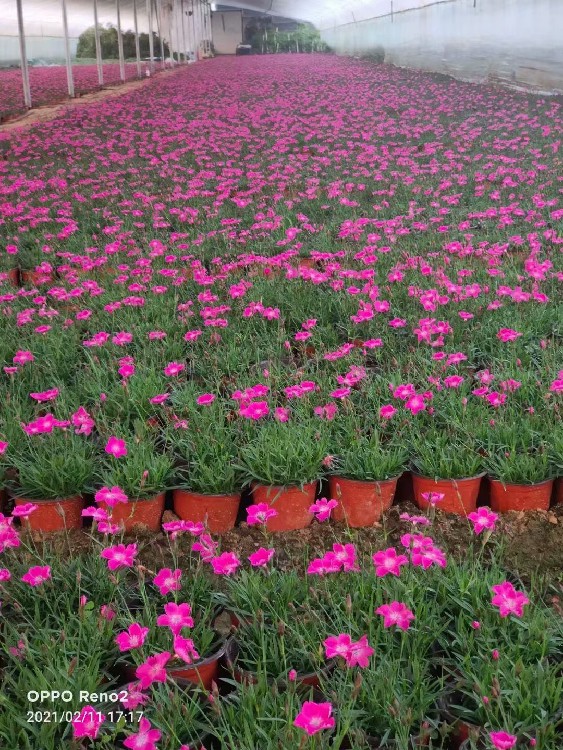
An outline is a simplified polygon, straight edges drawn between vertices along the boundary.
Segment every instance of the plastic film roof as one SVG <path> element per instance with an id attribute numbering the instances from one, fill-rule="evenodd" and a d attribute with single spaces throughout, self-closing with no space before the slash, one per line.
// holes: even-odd
<path id="1" fill-rule="evenodd" d="M 353 23 L 388 14 L 435 4 L 436 0 L 232 0 L 227 4 L 233 7 L 249 9 L 269 14 L 309 21 L 321 29 Z M 24 8 L 24 18 L 26 35 L 49 35 L 49 30 L 59 30 L 62 25 L 61 0 L 22 0 Z M 93 24 L 93 0 L 67 0 L 67 6 L 70 37 L 77 37 L 84 29 Z M 17 34 L 16 0 L 0 0 L 0 35 Z M 98 0 L 99 23 L 116 22 L 116 0 Z M 121 0 L 122 26 L 124 30 L 133 27 L 133 0 Z M 146 0 L 137 0 L 140 30 L 146 16 Z M 178 6 L 181 0 L 162 0 L 163 4 L 170 5 L 173 1 Z M 192 0 L 184 0 L 184 7 L 190 9 Z"/>

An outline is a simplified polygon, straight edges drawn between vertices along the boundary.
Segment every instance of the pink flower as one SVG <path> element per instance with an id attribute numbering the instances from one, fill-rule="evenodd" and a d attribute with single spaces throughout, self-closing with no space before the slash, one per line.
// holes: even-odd
<path id="1" fill-rule="evenodd" d="M 489 737 L 496 750 L 510 750 L 515 746 L 517 741 L 517 737 L 501 730 L 500 732 L 490 732 Z"/>
<path id="2" fill-rule="evenodd" d="M 346 544 L 334 543 L 332 553 L 326 553 L 331 555 L 335 562 L 346 572 L 351 572 L 358 571 L 359 569 L 356 564 L 356 550 L 354 544 L 350 543 Z"/>
<path id="3" fill-rule="evenodd" d="M 435 505 L 444 499 L 445 495 L 444 493 L 432 492 L 425 492 L 421 494 L 422 499 L 434 506 Z"/>
<path id="4" fill-rule="evenodd" d="M 404 555 L 398 555 L 395 548 L 387 548 L 389 549 L 375 553 L 372 557 L 376 570 L 376 575 L 379 577 L 383 577 L 389 574 L 392 574 L 396 576 L 400 576 L 400 567 L 404 565 L 408 565 L 408 558 Z"/>
<path id="5" fill-rule="evenodd" d="M 310 736 L 315 734 L 320 731 L 333 728 L 335 725 L 335 721 L 332 717 L 332 706 L 330 702 L 318 703 L 310 701 L 306 701 L 302 706 L 301 710 L 294 721 L 294 726 L 301 728 Z"/>
<path id="6" fill-rule="evenodd" d="M 339 399 L 343 399 L 349 396 L 351 392 L 351 388 L 349 387 L 342 387 L 331 392 L 330 395 L 331 397 Z"/>
<path id="7" fill-rule="evenodd" d="M 51 571 L 50 566 L 34 566 L 29 568 L 28 572 L 22 576 L 21 580 L 31 586 L 38 586 L 51 578 Z"/>
<path id="8" fill-rule="evenodd" d="M 415 415 L 421 411 L 426 410 L 426 404 L 422 395 L 416 394 L 408 399 L 405 404 L 405 408 L 411 411 L 412 414 Z"/>
<path id="9" fill-rule="evenodd" d="M 3 455 L 6 451 L 9 445 L 9 443 L 4 441 L 0 441 L 0 455 Z"/>
<path id="10" fill-rule="evenodd" d="M 506 328 L 501 328 L 497 334 L 497 338 L 503 342 L 510 342 L 515 340 L 519 337 L 523 335 L 523 334 L 516 331 L 512 329 Z"/>
<path id="11" fill-rule="evenodd" d="M 115 639 L 120 651 L 123 652 L 142 647 L 149 631 L 149 627 L 143 627 L 137 623 L 132 623 L 127 630 L 118 634 Z"/>
<path id="12" fill-rule="evenodd" d="M 173 570 L 166 568 L 160 570 L 153 580 L 154 585 L 158 587 L 162 596 L 166 595 L 172 591 L 178 591 L 181 587 L 180 581 L 181 575 L 181 569 Z"/>
<path id="13" fill-rule="evenodd" d="M 339 657 L 347 660 L 352 640 L 350 634 L 341 634 L 337 636 L 329 636 L 323 643 L 325 650 L 325 657 L 328 659 L 337 658 Z"/>
<path id="14" fill-rule="evenodd" d="M 181 363 L 175 362 L 170 362 L 164 369 L 164 375 L 172 377 L 178 376 L 181 372 L 185 370 L 186 365 Z"/>
<path id="15" fill-rule="evenodd" d="M 199 552 L 203 561 L 207 562 L 211 562 L 214 557 L 216 550 L 218 546 L 218 542 L 214 541 L 208 534 L 199 534 L 199 541 L 194 543 L 192 546 L 192 551 Z"/>
<path id="16" fill-rule="evenodd" d="M 392 404 L 386 404 L 381 407 L 379 411 L 379 416 L 383 419 L 389 419 L 393 417 L 397 410 Z"/>
<path id="17" fill-rule="evenodd" d="M 329 519 L 332 511 L 338 504 L 337 500 L 333 499 L 328 500 L 327 498 L 320 498 L 311 506 L 308 511 L 316 516 L 317 521 L 322 522 Z"/>
<path id="18" fill-rule="evenodd" d="M 506 581 L 491 587 L 494 594 L 491 603 L 499 608 L 499 615 L 504 618 L 511 614 L 515 614 L 518 618 L 523 616 L 523 607 L 530 602 L 525 594 L 516 590 L 510 582 Z"/>
<path id="19" fill-rule="evenodd" d="M 295 669 L 291 669 L 288 673 L 288 678 L 289 682 L 295 682 L 297 678 L 297 672 Z"/>
<path id="20" fill-rule="evenodd" d="M 18 350 L 13 358 L 13 363 L 17 365 L 23 365 L 30 362 L 34 361 L 35 357 L 30 351 L 26 350 Z"/>
<path id="21" fill-rule="evenodd" d="M 409 629 L 411 621 L 415 619 L 414 613 L 404 604 L 398 601 L 394 601 L 387 605 L 382 605 L 375 610 L 375 613 L 384 616 L 384 627 L 388 628 L 395 625 L 401 630 L 405 630 Z"/>
<path id="22" fill-rule="evenodd" d="M 480 534 L 485 528 L 494 530 L 496 522 L 498 518 L 498 514 L 495 513 L 487 507 L 480 507 L 474 512 L 468 514 L 468 519 L 473 523 L 473 527 L 475 534 Z"/>
<path id="23" fill-rule="evenodd" d="M 177 634 L 174 638 L 173 647 L 175 656 L 182 660 L 187 664 L 191 664 L 201 658 L 195 647 L 193 640 L 189 638 L 185 638 Z"/>
<path id="24" fill-rule="evenodd" d="M 142 717 L 139 723 L 139 732 L 131 734 L 123 741 L 124 746 L 130 750 L 156 750 L 156 743 L 162 737 L 161 732 L 157 729 L 152 729 L 149 719 Z"/>
<path id="25" fill-rule="evenodd" d="M 490 405 L 496 408 L 504 404 L 507 400 L 507 396 L 505 393 L 501 393 L 497 391 L 493 391 L 485 395 L 486 400 L 488 401 Z"/>
<path id="26" fill-rule="evenodd" d="M 39 402 L 42 403 L 55 400 L 59 394 L 59 389 L 53 388 L 43 392 L 30 393 L 30 397 Z"/>
<path id="27" fill-rule="evenodd" d="M 26 503 L 15 507 L 12 512 L 12 517 L 26 518 L 34 512 L 40 506 L 30 503 Z"/>
<path id="28" fill-rule="evenodd" d="M 9 570 L 5 568 L 0 568 L 0 583 L 9 581 L 11 578 L 11 574 Z"/>
<path id="29" fill-rule="evenodd" d="M 137 545 L 133 543 L 126 546 L 122 544 L 117 545 L 103 549 L 101 553 L 101 557 L 107 560 L 109 570 L 113 571 L 123 567 L 131 567 L 134 563 L 134 559 L 137 553 Z"/>
<path id="30" fill-rule="evenodd" d="M 445 568 L 447 563 L 444 553 L 437 547 L 433 545 L 416 546 L 415 544 L 411 552 L 411 561 L 414 566 L 422 567 L 425 570 L 434 565 Z"/>
<path id="31" fill-rule="evenodd" d="M 444 385 L 449 388 L 459 388 L 464 381 L 464 378 L 460 376 L 456 375 L 452 375 L 444 378 Z"/>
<path id="32" fill-rule="evenodd" d="M 211 560 L 211 564 L 216 575 L 230 575 L 234 574 L 241 563 L 237 556 L 231 552 L 225 552 Z"/>
<path id="33" fill-rule="evenodd" d="M 104 604 L 100 608 L 100 614 L 102 618 L 109 622 L 116 618 L 116 613 L 112 606 Z"/>
<path id="34" fill-rule="evenodd" d="M 277 517 L 278 513 L 275 509 L 271 508 L 267 503 L 260 503 L 258 504 L 252 505 L 247 508 L 247 521 L 248 525 L 252 525 L 265 524 L 269 518 Z"/>
<path id="35" fill-rule="evenodd" d="M 105 452 L 112 455 L 117 458 L 127 455 L 127 449 L 125 441 L 112 436 L 109 439 L 105 447 Z"/>
<path id="36" fill-rule="evenodd" d="M 94 498 L 97 503 L 103 503 L 112 508 L 119 503 L 128 503 L 128 496 L 117 486 L 110 487 L 112 488 L 104 487 L 96 491 Z"/>
<path id="37" fill-rule="evenodd" d="M 168 652 L 162 652 L 151 656 L 137 668 L 135 673 L 137 678 L 140 682 L 140 687 L 144 690 L 149 688 L 155 682 L 166 682 L 167 676 L 165 667 L 172 655 Z"/>
<path id="38" fill-rule="evenodd" d="M 374 654 L 374 649 L 369 644 L 367 640 L 367 635 L 364 635 L 356 642 L 351 643 L 347 661 L 347 666 L 350 667 L 358 666 L 364 668 L 368 666 L 370 657 Z"/>
<path id="39" fill-rule="evenodd" d="M 169 602 L 164 607 L 165 614 L 159 615 L 157 619 L 157 625 L 169 627 L 173 635 L 178 635 L 184 627 L 190 628 L 194 628 L 194 621 L 192 617 L 192 612 L 190 604 L 186 603 L 177 604 L 173 602 Z"/>
<path id="40" fill-rule="evenodd" d="M 244 406 L 239 407 L 239 414 L 248 419 L 257 420 L 266 416 L 269 412 L 269 407 L 266 401 L 256 401 Z"/>
<path id="41" fill-rule="evenodd" d="M 283 407 L 276 407 L 274 414 L 274 418 L 278 421 L 284 423 L 289 420 L 290 413 L 288 409 Z"/>
<path id="42" fill-rule="evenodd" d="M 139 705 L 143 705 L 148 702 L 149 696 L 143 693 L 139 683 L 132 683 L 127 689 L 126 695 L 120 698 L 120 701 L 124 707 L 131 710 L 135 710 Z"/>
<path id="43" fill-rule="evenodd" d="M 269 563 L 273 556 L 275 551 L 273 548 L 267 549 L 263 548 L 259 548 L 256 552 L 252 553 L 248 558 L 248 559 L 253 567 L 265 567 Z"/>
<path id="44" fill-rule="evenodd" d="M 208 393 L 207 393 L 200 395 L 196 400 L 197 404 L 200 405 L 208 405 L 212 404 L 215 400 L 215 395 Z"/>
<path id="45" fill-rule="evenodd" d="M 163 394 L 158 394 L 153 397 L 149 398 L 149 402 L 154 405 L 158 405 L 163 403 L 168 399 L 170 394 L 166 393 L 161 393 Z"/>
<path id="46" fill-rule="evenodd" d="M 106 716 L 90 705 L 86 705 L 81 710 L 78 716 L 71 721 L 73 728 L 73 734 L 74 738 L 88 737 L 92 739 L 96 739 L 101 725 L 105 720 Z"/>

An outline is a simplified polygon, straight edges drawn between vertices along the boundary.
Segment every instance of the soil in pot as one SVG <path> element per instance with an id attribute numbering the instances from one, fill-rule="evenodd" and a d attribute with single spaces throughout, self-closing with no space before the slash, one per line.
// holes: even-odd
<path id="1" fill-rule="evenodd" d="M 15 505 L 20 506 L 30 503 L 37 505 L 37 509 L 21 522 L 23 526 L 35 531 L 50 532 L 61 531 L 67 529 L 78 529 L 82 527 L 82 518 L 81 514 L 84 504 L 81 496 L 74 496 L 66 499 L 48 500 L 31 500 L 24 498 L 16 498 Z"/>
<path id="2" fill-rule="evenodd" d="M 335 476 L 330 476 L 329 481 L 330 497 L 338 500 L 338 505 L 333 511 L 333 518 L 338 521 L 345 521 L 348 526 L 356 528 L 372 526 L 380 520 L 384 512 L 390 508 L 393 502 L 397 485 L 398 477 L 379 482 L 371 482 L 361 481 Z"/>
<path id="3" fill-rule="evenodd" d="M 203 522 L 210 533 L 215 534 L 222 534 L 234 528 L 238 513 L 241 498 L 240 493 L 228 495 L 210 495 L 178 489 L 173 492 L 173 501 L 174 511 L 180 519 L 195 522 Z"/>
<path id="4" fill-rule="evenodd" d="M 277 511 L 277 516 L 267 519 L 266 526 L 268 532 L 289 531 L 306 528 L 311 524 L 313 516 L 309 511 L 310 506 L 314 503 L 317 485 L 317 481 L 300 486 L 291 486 L 285 487 L 256 485 L 252 485 L 252 497 L 255 504 L 265 503 Z"/>
<path id="5" fill-rule="evenodd" d="M 547 511 L 549 507 L 553 485 L 553 479 L 536 484 L 530 485 L 504 484 L 500 480 L 490 479 L 490 500 L 492 509 L 496 512 L 539 510 Z"/>
<path id="6" fill-rule="evenodd" d="M 425 510 L 433 505 L 421 495 L 428 493 L 437 493 L 445 496 L 435 504 L 438 509 L 445 512 L 465 516 L 476 510 L 480 486 L 484 473 L 471 478 L 455 479 L 436 479 L 419 475 L 412 471 L 412 477 L 415 501 L 419 508 Z"/>
<path id="7" fill-rule="evenodd" d="M 161 528 L 161 521 L 165 503 L 165 493 L 162 493 L 150 499 L 142 500 L 130 500 L 126 503 L 118 503 L 111 509 L 107 507 L 104 503 L 99 504 L 103 509 L 109 512 L 111 510 L 112 521 L 119 524 L 123 524 L 124 530 L 128 532 L 132 531 L 135 526 L 142 526 L 151 531 L 158 532 Z"/>

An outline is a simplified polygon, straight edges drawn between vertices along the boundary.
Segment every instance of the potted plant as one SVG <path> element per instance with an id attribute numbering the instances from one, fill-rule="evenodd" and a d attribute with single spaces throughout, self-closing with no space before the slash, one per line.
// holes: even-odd
<path id="1" fill-rule="evenodd" d="M 0 253 L 0 284 L 2 283 L 14 287 L 19 287 L 19 273 L 17 263 L 18 254 L 18 249 L 16 245 L 8 245 L 4 252 Z"/>
<path id="2" fill-rule="evenodd" d="M 456 431 L 434 428 L 412 438 L 412 476 L 415 501 L 420 508 L 426 509 L 435 504 L 440 510 L 465 516 L 476 509 L 478 494 L 483 474 L 482 467 L 482 458 L 477 449 L 477 442 L 468 434 L 463 435 Z"/>
<path id="3" fill-rule="evenodd" d="M 15 479 L 9 481 L 8 485 L 15 500 L 16 507 L 32 503 L 38 507 L 27 517 L 21 520 L 29 529 L 48 532 L 82 527 L 83 492 L 91 483 L 94 470 L 94 447 L 90 439 L 85 436 L 77 435 L 66 429 L 56 428 L 48 434 L 26 435 L 12 446 L 8 456 L 10 469 L 15 470 Z"/>
<path id="4" fill-rule="evenodd" d="M 384 443 L 376 431 L 366 432 L 348 423 L 348 429 L 344 429 L 338 437 L 339 445 L 332 467 L 333 472 L 329 478 L 330 496 L 339 502 L 333 513 L 335 520 L 344 520 L 351 527 L 371 526 L 379 521 L 384 511 L 392 505 L 398 480 L 406 465 L 407 454 L 405 449 L 390 442 Z"/>
<path id="5" fill-rule="evenodd" d="M 492 509 L 499 512 L 530 510 L 545 510 L 549 508 L 553 484 L 553 467 L 547 447 L 547 441 L 539 430 L 537 424 L 522 417 L 513 421 L 504 421 L 497 424 L 489 430 L 484 446 L 485 456 L 483 462 L 490 477 L 490 500 Z"/>
<path id="6" fill-rule="evenodd" d="M 131 531 L 137 525 L 143 526 L 152 531 L 159 531 L 165 503 L 165 493 L 170 484 L 173 470 L 172 456 L 145 431 L 140 435 L 131 435 L 124 440 L 118 439 L 124 446 L 126 453 L 122 455 L 112 455 L 107 453 L 97 473 L 96 484 L 98 488 L 119 488 L 127 498 L 127 502 L 104 503 L 102 491 L 99 495 L 99 506 L 111 513 L 112 521 L 121 525 L 125 531 Z"/>
<path id="7" fill-rule="evenodd" d="M 268 531 L 286 531 L 305 528 L 311 523 L 313 517 L 309 509 L 315 498 L 317 483 L 322 471 L 323 460 L 326 455 L 326 439 L 319 429 L 319 424 L 308 420 L 297 422 L 290 420 L 286 423 L 270 421 L 258 426 L 256 435 L 241 448 L 241 465 L 252 488 L 254 504 L 266 503 L 277 512 L 265 522 Z"/>
<path id="8" fill-rule="evenodd" d="M 129 683 L 139 678 L 138 667 L 156 653 L 170 653 L 170 658 L 166 663 L 166 672 L 173 679 L 184 679 L 209 691 L 218 678 L 219 664 L 225 649 L 225 639 L 214 626 L 218 613 L 211 579 L 200 570 L 190 575 L 185 574 L 179 589 L 170 591 L 169 602 L 151 585 L 141 580 L 139 593 L 142 607 L 132 609 L 126 606 L 119 611 L 118 618 L 121 633 L 125 635 L 120 646 L 122 653 L 117 661 L 124 677 Z M 131 648 L 127 637 L 130 627 L 135 624 L 146 630 L 142 646 Z M 180 616 L 177 622 L 175 617 L 178 612 Z"/>
<path id="9" fill-rule="evenodd" d="M 217 415 L 213 409 L 212 419 L 207 418 L 207 411 L 203 420 L 192 420 L 193 428 L 188 431 L 174 431 L 172 437 L 176 463 L 173 498 L 174 511 L 181 519 L 204 523 L 209 532 L 216 534 L 225 533 L 234 527 L 240 506 L 242 478 L 240 469 L 235 465 L 238 456 L 237 437 L 234 428 L 222 417 L 223 412 Z"/>
<path id="10" fill-rule="evenodd" d="M 227 643 L 225 657 L 227 665 L 236 681 L 247 684 L 256 684 L 263 680 L 280 685 L 287 685 L 290 671 L 294 673 L 291 681 L 303 685 L 319 686 L 321 676 L 331 671 L 334 666 L 334 660 L 324 661 L 319 650 L 319 645 L 326 636 L 327 620 L 310 591 L 309 581 L 293 572 L 282 572 L 272 569 L 265 574 L 261 570 L 242 571 L 227 580 L 226 599 L 234 635 Z"/>
<path id="11" fill-rule="evenodd" d="M 543 450 L 530 454 L 522 451 L 506 451 L 501 448 L 490 452 L 484 460 L 484 464 L 490 476 L 490 499 L 492 510 L 499 512 L 530 510 L 548 510 L 553 487 L 552 469 L 548 458 L 547 451 Z"/>

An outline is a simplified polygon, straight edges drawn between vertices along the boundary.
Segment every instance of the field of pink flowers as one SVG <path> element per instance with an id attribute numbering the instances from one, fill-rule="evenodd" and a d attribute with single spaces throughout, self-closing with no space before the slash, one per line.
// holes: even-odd
<path id="1" fill-rule="evenodd" d="M 563 739 L 563 622 L 541 577 L 525 581 L 505 566 L 498 519 L 509 510 L 546 512 L 561 500 L 563 465 L 562 190 L 560 149 L 563 117 L 560 102 L 332 56 L 293 55 L 211 60 L 114 99 L 81 107 L 39 127 L 0 135 L 0 269 L 1 353 L 0 479 L 6 493 L 0 523 L 0 590 L 3 600 L 0 744 L 25 750 L 122 746 L 139 750 L 288 748 L 560 750 Z M 384 525 L 399 484 L 406 487 L 420 511 L 400 514 L 405 527 L 399 541 L 359 554 L 351 527 Z M 335 536 L 329 550 L 309 555 L 302 575 L 282 565 L 285 530 L 305 529 L 323 523 Z M 463 518 L 474 538 L 462 562 L 450 557 L 436 539 L 442 510 Z M 83 528 L 88 551 L 79 557 L 57 554 L 37 533 Z M 245 560 L 219 538 L 240 522 L 262 529 L 264 540 Z M 68 690 L 71 701 L 29 705 L 29 691 Z M 159 568 L 142 556 L 155 544 L 165 549 Z M 123 690 L 106 704 L 98 694 Z"/>
<path id="2" fill-rule="evenodd" d="M 67 75 L 65 66 L 55 66 L 51 67 L 29 67 L 30 87 L 33 106 L 59 103 L 68 97 Z M 21 70 L 17 69 L 0 69 L 0 122 L 6 117 L 25 111 Z M 76 95 L 83 94 L 99 90 L 97 69 L 96 65 L 73 65 L 73 73 Z M 119 65 L 115 63 L 105 63 L 103 67 L 104 79 L 104 85 L 114 85 L 120 83 L 120 72 Z M 134 80 L 137 76 L 136 64 L 127 63 L 126 68 L 126 80 Z"/>

